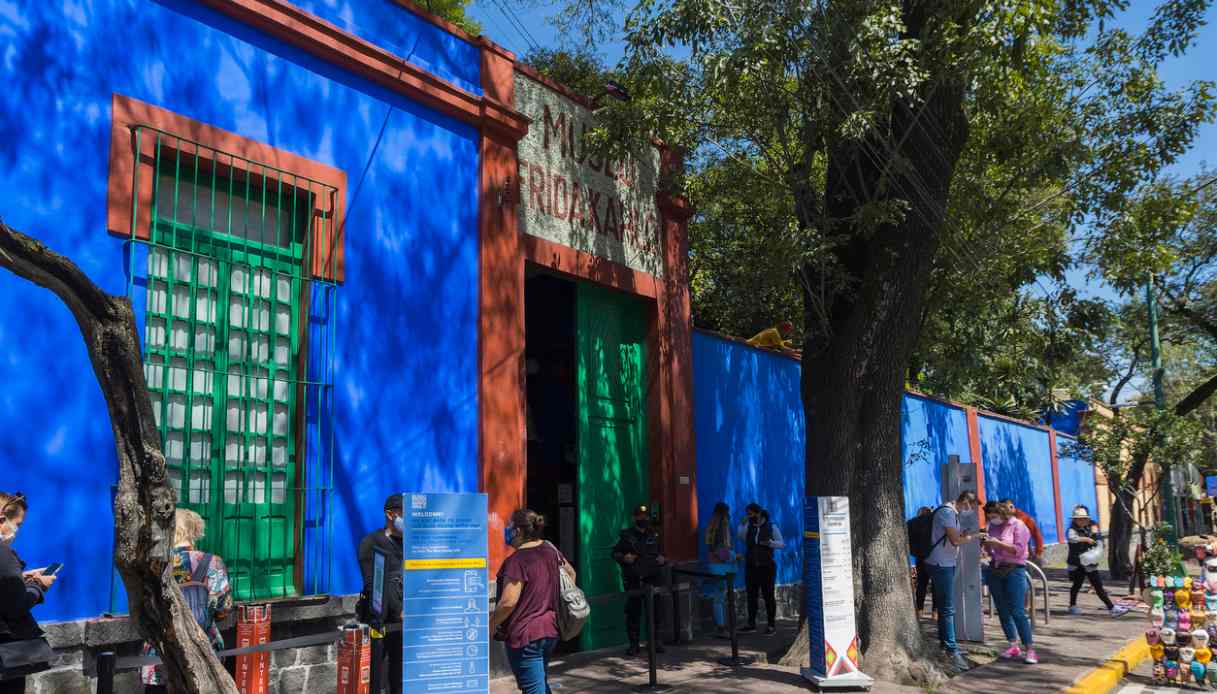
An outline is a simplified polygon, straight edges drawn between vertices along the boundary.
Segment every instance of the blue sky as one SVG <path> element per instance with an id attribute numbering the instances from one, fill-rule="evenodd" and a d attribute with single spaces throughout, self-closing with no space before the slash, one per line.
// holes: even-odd
<path id="1" fill-rule="evenodd" d="M 547 19 L 553 10 L 545 6 L 526 8 L 520 5 L 534 5 L 539 3 L 522 3 L 517 0 L 475 0 L 468 13 L 482 24 L 484 32 L 495 41 L 520 55 L 527 53 L 531 40 L 543 47 L 558 47 L 563 42 Z M 1169 86 L 1177 88 L 1197 80 L 1217 78 L 1217 8 L 1210 8 L 1206 17 L 1208 24 L 1200 31 L 1197 41 L 1183 57 L 1169 60 L 1162 73 Z M 1207 162 L 1217 163 L 1217 123 L 1203 125 L 1191 151 L 1168 171 L 1183 178 L 1198 174 Z M 1119 23 L 1130 31 L 1137 32 L 1143 29 L 1157 3 L 1146 0 L 1130 0 L 1131 8 L 1119 18 Z M 1101 283 L 1088 279 L 1085 269 L 1080 268 L 1069 273 L 1068 282 L 1086 294 L 1113 300 L 1117 298 L 1113 291 Z M 602 56 L 611 63 L 621 57 L 622 45 L 615 43 L 603 47 Z M 503 10 L 514 14 L 528 34 L 516 28 Z"/>

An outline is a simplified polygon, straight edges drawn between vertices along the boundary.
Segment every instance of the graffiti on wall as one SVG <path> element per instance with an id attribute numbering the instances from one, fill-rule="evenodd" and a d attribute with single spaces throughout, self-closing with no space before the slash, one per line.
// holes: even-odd
<path id="1" fill-rule="evenodd" d="M 662 277 L 662 254 L 659 239 L 659 214 L 655 202 L 659 165 L 658 151 L 651 149 L 645 158 L 631 157 L 615 162 L 588 151 L 583 136 L 595 127 L 594 115 L 588 108 L 518 71 L 515 76 L 515 107 L 532 120 L 528 133 L 519 145 L 519 221 L 521 232 L 589 253 L 657 277 Z"/>

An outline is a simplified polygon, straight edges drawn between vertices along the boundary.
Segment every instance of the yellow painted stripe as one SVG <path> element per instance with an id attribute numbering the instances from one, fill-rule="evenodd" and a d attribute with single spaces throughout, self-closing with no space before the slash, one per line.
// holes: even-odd
<path id="1" fill-rule="evenodd" d="M 1124 676 L 1137 668 L 1141 662 L 1150 656 L 1150 649 L 1143 637 L 1137 637 L 1118 651 L 1100 666 L 1079 678 L 1068 688 L 1064 690 L 1066 694 L 1107 694 L 1115 689 L 1120 683 Z"/>
<path id="2" fill-rule="evenodd" d="M 463 569 L 476 569 L 485 568 L 487 564 L 486 559 L 482 558 L 466 558 L 462 559 L 440 559 L 418 560 L 405 560 L 405 570 Z"/>
<path id="3" fill-rule="evenodd" d="M 812 531 L 805 531 L 803 536 L 807 539 L 819 539 L 819 533 Z"/>

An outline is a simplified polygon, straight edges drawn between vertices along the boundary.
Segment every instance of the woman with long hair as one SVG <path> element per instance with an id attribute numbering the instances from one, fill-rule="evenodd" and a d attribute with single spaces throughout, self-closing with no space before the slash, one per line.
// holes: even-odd
<path id="1" fill-rule="evenodd" d="M 735 572 L 734 538 L 731 531 L 729 506 L 723 502 L 717 502 L 706 529 L 704 540 L 707 551 L 707 572 L 722 576 Z M 724 579 L 708 578 L 703 583 L 703 595 L 712 601 L 714 622 L 716 626 L 716 637 L 728 639 L 726 603 L 726 594 Z"/>
<path id="2" fill-rule="evenodd" d="M 547 679 L 550 656 L 560 639 L 558 623 L 560 580 L 559 571 L 564 571 L 573 582 L 577 574 L 559 550 L 543 539 L 547 520 L 541 515 L 526 508 L 513 513 L 505 531 L 505 541 L 516 551 L 502 563 L 497 578 L 498 599 L 491 623 L 491 631 L 497 639 L 505 642 L 508 659 L 520 690 L 525 694 L 551 694 Z"/>

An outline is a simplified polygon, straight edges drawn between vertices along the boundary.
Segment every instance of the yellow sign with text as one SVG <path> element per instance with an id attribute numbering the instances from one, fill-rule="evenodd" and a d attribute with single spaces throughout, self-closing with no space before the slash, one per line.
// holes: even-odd
<path id="1" fill-rule="evenodd" d="M 407 560 L 403 563 L 406 571 L 419 570 L 456 569 L 480 569 L 488 567 L 485 558 L 459 558 L 457 559 L 441 559 Z"/>

